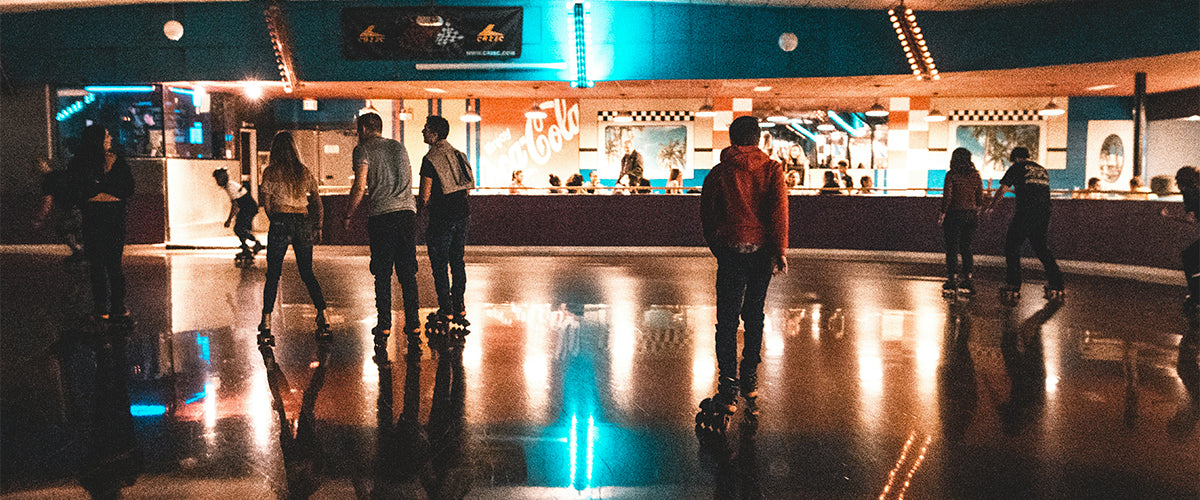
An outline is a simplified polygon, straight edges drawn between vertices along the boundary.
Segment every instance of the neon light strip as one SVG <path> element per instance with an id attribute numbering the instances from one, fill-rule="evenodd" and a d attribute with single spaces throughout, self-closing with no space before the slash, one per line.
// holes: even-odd
<path id="1" fill-rule="evenodd" d="M 577 458 L 578 447 L 577 438 L 577 416 L 572 414 L 570 432 L 568 439 L 568 451 L 569 455 L 570 479 L 569 483 L 573 488 L 575 485 L 576 478 Z"/>
<path id="2" fill-rule="evenodd" d="M 594 417 L 590 415 L 588 421 L 587 435 L 586 452 L 586 489 L 592 488 L 593 475 L 594 447 L 597 433 L 594 423 Z"/>
<path id="3" fill-rule="evenodd" d="M 206 362 L 210 362 L 210 344 L 209 337 L 205 336 L 199 336 L 195 339 L 200 349 L 200 358 Z"/>
<path id="4" fill-rule="evenodd" d="M 139 92 L 143 93 L 147 92 L 151 92 L 155 90 L 155 86 L 87 86 L 83 89 L 88 92 Z"/>
<path id="5" fill-rule="evenodd" d="M 580 88 L 590 88 L 594 86 L 594 82 L 588 81 L 586 55 L 588 15 L 587 5 L 583 2 L 575 2 L 573 6 L 574 29 L 575 35 L 576 69 L 576 78 L 571 87 Z"/>
<path id="6" fill-rule="evenodd" d="M 413 65 L 416 70 L 430 71 L 435 70 L 537 70 L 541 69 L 554 70 L 567 70 L 569 65 L 565 62 L 552 62 L 550 63 L 417 63 Z"/>
<path id="7" fill-rule="evenodd" d="M 163 415 L 166 411 L 166 407 L 162 405 L 149 405 L 135 404 L 130 406 L 130 413 L 133 417 L 156 416 Z"/>
<path id="8" fill-rule="evenodd" d="M 859 129 L 853 127 L 841 118 L 837 113 L 830 109 L 827 113 L 831 120 L 841 127 L 848 133 L 856 137 L 861 137 L 864 133 Z"/>
<path id="9" fill-rule="evenodd" d="M 817 136 L 812 132 L 805 128 L 799 126 L 795 124 L 789 124 L 789 128 L 794 131 L 802 135 L 810 140 L 815 143 L 817 142 Z"/>

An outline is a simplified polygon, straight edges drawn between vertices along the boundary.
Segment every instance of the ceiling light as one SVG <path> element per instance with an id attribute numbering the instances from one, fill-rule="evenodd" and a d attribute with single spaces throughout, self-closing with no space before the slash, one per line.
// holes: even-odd
<path id="1" fill-rule="evenodd" d="M 401 110 L 398 114 L 398 119 L 402 121 L 407 121 L 412 120 L 414 116 L 412 108 L 406 107 Z"/>
<path id="2" fill-rule="evenodd" d="M 263 89 L 260 85 L 253 83 L 248 83 L 244 85 L 244 92 L 247 97 L 253 100 L 257 100 L 261 98 L 263 94 Z"/>
<path id="3" fill-rule="evenodd" d="M 758 124 L 760 128 L 768 128 L 775 127 L 777 123 L 765 121 L 759 121 Z"/>
<path id="4" fill-rule="evenodd" d="M 471 103 L 471 99 L 468 97 L 466 107 L 466 112 L 460 116 L 460 120 L 467 123 L 473 123 L 481 121 L 482 117 L 476 112 L 472 108 Z"/>
<path id="5" fill-rule="evenodd" d="M 446 91 L 442 89 L 438 88 L 425 88 L 426 91 L 433 93 L 446 93 Z"/>
<path id="6" fill-rule="evenodd" d="M 931 110 L 925 117 L 925 122 L 941 122 L 947 120 L 947 116 L 939 111 L 937 110 Z"/>
<path id="7" fill-rule="evenodd" d="M 827 132 L 836 130 L 836 127 L 834 125 L 827 123 L 823 123 L 816 126 L 817 129 L 821 131 Z"/>
<path id="8" fill-rule="evenodd" d="M 1194 115 L 1196 114 L 1187 117 L 1181 118 L 1181 120 L 1188 121 L 1200 121 L 1200 115 Z"/>
<path id="9" fill-rule="evenodd" d="M 772 86 L 757 86 L 752 89 L 752 90 L 756 92 L 766 92 L 772 90 Z"/>
<path id="10" fill-rule="evenodd" d="M 915 15 L 912 10 L 905 7 L 902 0 L 899 6 L 888 10 L 889 20 L 896 32 L 898 38 L 914 76 L 919 80 L 925 79 L 936 80 L 941 79 L 926 44 L 921 28 L 917 25 Z"/>
<path id="11" fill-rule="evenodd" d="M 1086 88 L 1085 90 L 1090 91 L 1099 91 L 1111 89 L 1118 86 L 1114 84 L 1101 84 L 1103 85 L 1098 85 Z"/>
<path id="12" fill-rule="evenodd" d="M 889 115 L 889 111 L 882 106 L 877 100 L 865 114 L 866 116 L 873 117 L 885 117 Z"/>
<path id="13" fill-rule="evenodd" d="M 619 123 L 628 123 L 633 121 L 633 115 L 628 111 L 620 111 L 613 119 L 613 121 Z"/>
<path id="14" fill-rule="evenodd" d="M 1059 107 L 1055 103 L 1052 99 L 1044 108 L 1038 111 L 1038 114 L 1042 116 L 1058 116 L 1066 113 L 1066 110 Z"/>

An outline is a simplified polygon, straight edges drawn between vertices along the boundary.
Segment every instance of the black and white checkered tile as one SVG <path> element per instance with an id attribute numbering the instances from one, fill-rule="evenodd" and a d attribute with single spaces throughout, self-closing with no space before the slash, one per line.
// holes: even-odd
<path id="1" fill-rule="evenodd" d="M 695 117 L 693 111 L 632 111 L 632 117 L 634 122 L 659 122 L 682 121 L 694 121 Z M 598 121 L 614 121 L 614 118 L 621 112 L 615 111 L 602 111 L 598 112 Z"/>
<path id="2" fill-rule="evenodd" d="M 950 121 L 980 121 L 989 122 L 994 121 L 998 122 L 1025 121 L 1042 121 L 1046 118 L 1038 114 L 1038 110 L 952 110 L 948 117 Z"/>

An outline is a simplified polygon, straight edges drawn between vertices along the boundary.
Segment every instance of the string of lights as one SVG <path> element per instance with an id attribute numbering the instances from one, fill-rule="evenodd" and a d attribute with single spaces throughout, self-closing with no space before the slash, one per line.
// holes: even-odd
<path id="1" fill-rule="evenodd" d="M 919 80 L 927 79 L 934 80 L 940 79 L 937 68 L 929 51 L 920 28 L 916 21 L 916 17 L 912 9 L 907 8 L 902 0 L 897 7 L 889 8 L 888 13 L 891 21 L 914 75 Z"/>

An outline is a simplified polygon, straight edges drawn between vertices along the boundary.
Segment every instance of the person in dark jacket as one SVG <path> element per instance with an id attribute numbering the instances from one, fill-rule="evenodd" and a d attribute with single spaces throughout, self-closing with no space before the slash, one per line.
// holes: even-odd
<path id="1" fill-rule="evenodd" d="M 948 171 L 945 176 L 941 211 L 938 220 L 943 229 L 946 263 L 947 281 L 942 289 L 952 293 L 958 289 L 962 289 L 969 293 L 974 293 L 973 278 L 973 255 L 971 247 L 978 220 L 978 213 L 983 203 L 982 180 L 979 172 L 972 161 L 970 151 L 964 148 L 957 148 L 952 152 Z M 958 262 L 960 254 L 962 262 L 962 274 L 958 276 Z"/>
<path id="2" fill-rule="evenodd" d="M 80 146 L 67 166 L 74 188 L 74 197 L 80 205 L 82 214 L 82 231 L 85 255 L 88 265 L 94 303 L 93 313 L 102 320 L 129 320 L 129 312 L 125 305 L 126 283 L 122 268 L 123 249 L 126 237 L 126 217 L 127 201 L 134 192 L 134 180 L 127 162 L 112 149 L 112 137 L 105 128 L 99 125 L 89 125 L 82 133 Z"/>
<path id="3" fill-rule="evenodd" d="M 1161 214 L 1165 217 L 1181 222 L 1195 228 L 1200 216 L 1200 170 L 1192 166 L 1184 166 L 1177 170 L 1175 177 L 1176 183 L 1183 197 L 1183 214 L 1175 214 L 1166 208 L 1162 209 Z M 1185 312 L 1194 313 L 1200 301 L 1200 239 L 1196 239 L 1181 252 L 1183 267 L 1186 280 L 1188 293 L 1185 303 Z M 1196 236 L 1197 232 L 1193 231 L 1192 235 Z"/>
<path id="4" fill-rule="evenodd" d="M 1021 281 L 1020 249 L 1027 239 L 1043 266 L 1047 281 L 1045 289 L 1047 298 L 1059 299 L 1063 297 L 1064 282 L 1062 273 L 1048 245 L 1048 233 L 1051 210 L 1048 172 L 1044 167 L 1030 160 L 1029 150 L 1024 147 L 1015 147 L 1010 154 L 1011 165 L 1000 181 L 1000 185 L 984 212 L 989 214 L 998 201 L 1011 189 L 1015 192 L 1015 210 L 1006 235 L 1004 251 L 1006 259 L 1006 282 L 1000 291 L 1016 296 L 1019 292 Z"/>
<path id="5" fill-rule="evenodd" d="M 704 237 L 717 262 L 716 292 L 717 296 L 716 353 L 719 372 L 718 394 L 710 400 L 716 414 L 732 414 L 736 409 L 736 398 L 739 388 L 751 415 L 756 414 L 756 371 L 759 362 L 764 324 L 764 304 L 771 276 L 787 270 L 786 250 L 788 243 L 788 196 L 781 164 L 772 160 L 758 147 L 759 127 L 755 117 L 742 116 L 732 122 L 729 131 L 732 145 L 721 152 L 721 161 L 705 178 L 701 195 L 701 214 Z M 744 324 L 744 343 L 740 368 L 737 363 L 737 334 L 739 315 Z"/>

